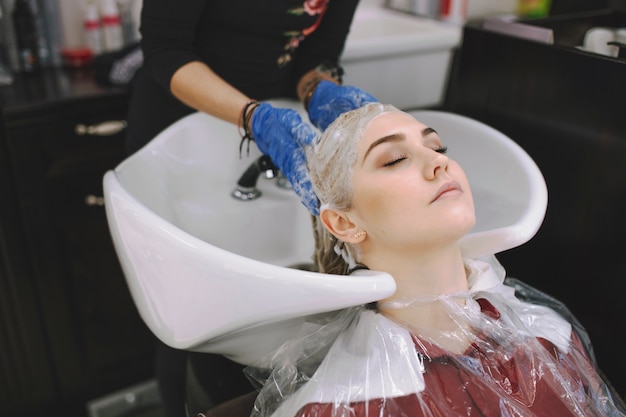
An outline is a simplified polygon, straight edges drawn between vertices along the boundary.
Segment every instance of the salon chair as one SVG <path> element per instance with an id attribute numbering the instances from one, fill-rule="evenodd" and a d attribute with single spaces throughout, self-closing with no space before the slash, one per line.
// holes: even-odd
<path id="1" fill-rule="evenodd" d="M 241 365 L 253 365 L 296 331 L 306 316 L 370 302 L 386 297 L 396 290 L 390 275 L 374 271 L 360 278 L 322 274 L 310 269 L 313 245 L 309 214 L 292 191 L 278 187 L 271 181 L 260 180 L 261 198 L 247 202 L 235 200 L 229 195 L 241 174 L 260 154 L 254 145 L 240 156 L 238 131 L 234 126 L 203 113 L 195 113 L 176 122 L 104 176 L 105 208 L 113 242 L 134 301 L 144 322 L 161 341 L 177 349 L 222 355 Z M 542 223 L 547 205 L 547 189 L 541 172 L 523 149 L 506 136 L 484 124 L 460 115 L 437 111 L 414 111 L 415 118 L 436 129 L 449 149 L 448 155 L 464 167 L 473 191 L 477 214 L 476 227 L 461 242 L 465 256 L 477 258 L 487 257 L 523 244 L 533 237 Z M 249 414 L 254 394 L 250 394 L 219 405 L 212 403 L 210 392 L 205 399 L 190 399 L 189 415 L 212 408 L 209 415 L 235 417 Z M 274 105 L 293 108 L 305 114 L 297 102 L 277 101 Z M 190 380 L 188 391 L 203 394 L 196 380 Z M 191 370 L 197 375 L 204 370 Z"/>

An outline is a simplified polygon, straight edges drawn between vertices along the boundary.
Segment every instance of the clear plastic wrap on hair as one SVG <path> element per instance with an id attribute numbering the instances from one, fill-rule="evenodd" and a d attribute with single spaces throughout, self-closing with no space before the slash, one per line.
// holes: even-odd
<path id="1" fill-rule="evenodd" d="M 504 272 L 494 258 L 488 262 L 467 260 L 469 292 L 382 303 L 377 310 L 362 306 L 316 317 L 304 326 L 300 335 L 284 345 L 265 364 L 270 373 L 256 375 L 263 386 L 255 404 L 254 417 L 350 417 L 487 416 L 626 416 L 622 403 L 598 373 L 585 341 L 578 336 L 584 329 L 574 326 L 554 309 L 554 300 L 515 281 L 515 288 L 504 284 Z M 395 309 L 422 309 L 438 316 L 436 327 L 400 322 L 390 319 Z M 520 300 L 515 294 L 516 289 L 530 301 L 547 301 L 548 306 Z"/>

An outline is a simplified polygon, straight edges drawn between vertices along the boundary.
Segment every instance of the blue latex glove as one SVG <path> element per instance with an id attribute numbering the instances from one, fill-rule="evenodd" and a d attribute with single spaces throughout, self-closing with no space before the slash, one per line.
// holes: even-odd
<path id="1" fill-rule="evenodd" d="M 288 180 L 306 208 L 314 215 L 319 215 L 319 201 L 312 188 L 309 175 L 304 148 L 311 145 L 316 137 L 316 133 L 312 126 L 303 122 L 299 114 L 295 110 L 283 108 L 275 108 L 267 103 L 262 103 L 253 111 L 251 129 L 254 140 L 261 152 L 270 157 L 275 166 L 279 168 Z"/>
<path id="2" fill-rule="evenodd" d="M 379 101 L 367 92 L 357 87 L 351 86 L 342 86 L 326 80 L 324 80 L 319 83 L 311 97 L 308 107 L 308 112 L 309 118 L 314 125 L 323 131 L 342 113 L 358 108 L 368 103 Z"/>

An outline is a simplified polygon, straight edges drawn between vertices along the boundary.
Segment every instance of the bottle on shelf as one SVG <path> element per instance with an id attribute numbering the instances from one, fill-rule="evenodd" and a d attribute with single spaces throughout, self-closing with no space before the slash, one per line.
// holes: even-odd
<path id="1" fill-rule="evenodd" d="M 121 49 L 123 46 L 123 37 L 120 12 L 116 2 L 116 0 L 101 0 L 100 4 L 102 25 L 104 38 L 104 47 L 106 51 L 113 51 Z"/>
<path id="2" fill-rule="evenodd" d="M 33 72 L 37 70 L 41 67 L 39 52 L 39 39 L 41 36 L 38 32 L 39 26 L 36 20 L 35 10 L 33 9 L 32 4 L 29 0 L 16 0 L 12 15 L 14 29 L 17 42 L 18 54 L 20 70 L 27 72 Z"/>
<path id="3" fill-rule="evenodd" d="M 521 17 L 526 18 L 542 18 L 548 16 L 550 9 L 551 2 L 548 0 L 519 0 L 518 5 L 518 13 Z"/>
<path id="4" fill-rule="evenodd" d="M 136 6 L 137 0 L 118 0 L 118 4 L 120 12 L 124 46 L 129 45 L 137 41 L 138 36 L 138 32 L 135 23 L 133 13 Z"/>
<path id="5" fill-rule="evenodd" d="M 2 29 L 5 27 L 5 16 L 3 12 L 2 4 L 0 2 L 0 86 L 12 84 L 13 78 L 9 59 L 8 50 L 6 45 L 5 34 Z"/>
<path id="6" fill-rule="evenodd" d="M 42 61 L 42 65 L 47 67 L 60 66 L 62 62 L 61 48 L 64 43 L 63 27 L 59 0 L 37 0 L 40 11 L 40 21 L 42 24 L 42 34 L 41 45 L 47 50 L 46 55 L 46 59 Z"/>
<path id="7" fill-rule="evenodd" d="M 464 24 L 467 18 L 467 6 L 468 0 L 443 0 L 441 3 L 440 15 L 440 19 L 453 24 L 462 25 Z"/>
<path id="8" fill-rule="evenodd" d="M 87 0 L 85 6 L 85 12 L 83 25 L 86 45 L 94 56 L 103 52 L 103 44 L 102 29 L 100 19 L 100 14 L 97 5 L 94 0 Z"/>

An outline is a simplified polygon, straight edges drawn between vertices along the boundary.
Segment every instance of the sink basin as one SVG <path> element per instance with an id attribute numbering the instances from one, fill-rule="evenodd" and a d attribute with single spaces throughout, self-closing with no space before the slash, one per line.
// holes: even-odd
<path id="1" fill-rule="evenodd" d="M 260 154 L 252 143 L 249 155 L 238 156 L 239 136 L 234 126 L 203 113 L 195 113 L 180 120 L 165 130 L 144 147 L 105 175 L 104 184 L 106 213 L 114 243 L 133 298 L 144 321 L 163 342 L 175 348 L 223 354 L 240 363 L 252 365 L 292 334 L 308 316 L 377 300 L 393 294 L 396 284 L 388 274 L 369 270 L 349 277 L 323 274 L 308 270 L 314 247 L 309 214 L 292 191 L 278 187 L 274 180 L 258 179 L 262 197 L 253 201 L 238 201 L 230 196 L 240 175 Z M 535 164 L 522 149 L 505 136 L 479 122 L 450 113 L 423 111 L 414 113 L 418 118 L 438 130 L 449 148 L 451 157 L 459 159 L 467 172 L 477 200 L 478 220 L 475 230 L 463 240 L 463 250 L 467 256 L 482 257 L 523 244 L 535 234 L 543 220 L 547 202 L 545 182 Z M 293 101 L 276 101 L 274 105 L 303 110 Z"/>
<path id="2" fill-rule="evenodd" d="M 252 364 L 257 356 L 275 347 L 273 343 L 281 340 L 308 315 L 372 301 L 393 294 L 396 285 L 390 276 L 380 273 L 371 273 L 356 277 L 338 277 L 307 271 L 306 267 L 311 265 L 314 247 L 310 216 L 293 191 L 278 187 L 276 182 L 260 178 L 257 184 L 262 196 L 256 200 L 243 202 L 232 198 L 231 194 L 239 177 L 260 154 L 254 145 L 240 157 L 238 150 L 240 139 L 236 127 L 202 113 L 195 113 L 170 126 L 143 148 L 104 176 L 106 212 L 114 243 L 133 298 L 143 319 L 151 330 L 168 345 L 178 348 L 225 354 L 242 363 Z M 262 331 L 267 347 L 259 340 L 245 342 L 252 329 Z M 301 109 L 292 101 L 274 101 L 273 105 Z M 252 345 L 255 352 L 247 352 Z"/>

